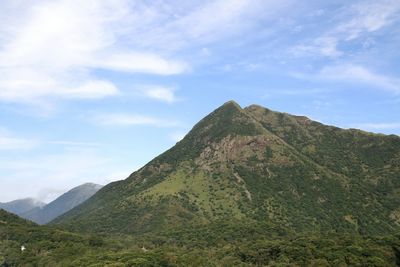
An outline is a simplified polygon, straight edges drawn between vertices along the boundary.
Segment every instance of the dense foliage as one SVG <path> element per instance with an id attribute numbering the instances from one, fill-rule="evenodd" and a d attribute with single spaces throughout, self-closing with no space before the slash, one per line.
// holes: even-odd
<path id="1" fill-rule="evenodd" d="M 400 263 L 400 236 L 372 238 L 357 235 L 330 233 L 319 234 L 313 233 L 297 235 L 281 226 L 276 226 L 268 224 L 250 224 L 239 221 L 223 222 L 217 222 L 201 227 L 188 226 L 174 231 L 163 231 L 156 234 L 149 234 L 137 236 L 120 235 L 116 236 L 100 236 L 76 234 L 45 226 L 38 226 L 0 211 L 0 263 L 4 266 L 394 266 Z M 26 250 L 21 251 L 21 245 L 26 246 Z"/>

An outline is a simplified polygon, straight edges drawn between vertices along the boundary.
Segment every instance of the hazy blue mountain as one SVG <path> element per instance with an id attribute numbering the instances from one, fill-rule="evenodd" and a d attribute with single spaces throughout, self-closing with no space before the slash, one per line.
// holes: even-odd
<path id="1" fill-rule="evenodd" d="M 46 203 L 37 200 L 32 198 L 27 198 L 23 199 L 20 199 L 9 202 L 4 203 L 0 203 L 0 209 L 3 209 L 9 212 L 19 215 L 23 214 L 31 210 L 37 208 L 41 209 L 40 208 L 46 205 Z"/>
<path id="2" fill-rule="evenodd" d="M 78 186 L 65 193 L 53 201 L 46 205 L 41 207 L 36 207 L 19 215 L 22 217 L 35 222 L 39 224 L 45 224 L 75 207 L 79 205 L 88 199 L 93 195 L 100 189 L 102 188 L 102 185 L 95 184 L 91 183 L 85 183 L 85 184 Z"/>

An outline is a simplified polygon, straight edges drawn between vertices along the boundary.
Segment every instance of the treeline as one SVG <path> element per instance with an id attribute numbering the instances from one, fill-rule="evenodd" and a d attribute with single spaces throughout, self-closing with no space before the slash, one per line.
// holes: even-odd
<path id="1" fill-rule="evenodd" d="M 395 266 L 400 264 L 400 235 L 387 237 L 363 237 L 355 234 L 315 233 L 297 235 L 284 228 L 266 224 L 239 222 L 220 222 L 205 226 L 189 227 L 176 231 L 162 232 L 140 236 L 105 236 L 76 234 L 49 227 L 40 227 L 32 224 L 0 223 L 0 258 L 1 266 Z M 25 250 L 21 252 L 21 246 L 25 246 Z"/>

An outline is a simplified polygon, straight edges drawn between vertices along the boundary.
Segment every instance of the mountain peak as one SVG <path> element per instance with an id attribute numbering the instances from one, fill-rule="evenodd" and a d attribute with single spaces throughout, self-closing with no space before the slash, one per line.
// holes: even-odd
<path id="1" fill-rule="evenodd" d="M 236 102 L 234 100 L 230 100 L 226 102 L 222 105 L 222 107 L 226 107 L 230 106 L 238 108 L 240 110 L 242 110 L 241 106 Z"/>
<path id="2" fill-rule="evenodd" d="M 246 110 L 269 110 L 269 109 L 264 107 L 260 105 L 254 104 L 252 104 L 244 108 Z"/>
<path id="3" fill-rule="evenodd" d="M 91 183 L 86 183 L 73 188 L 53 201 L 43 207 L 33 209 L 20 215 L 25 218 L 35 222 L 39 224 L 44 224 L 49 222 L 60 215 L 64 213 L 77 206 L 85 201 L 102 188 L 102 185 Z"/>

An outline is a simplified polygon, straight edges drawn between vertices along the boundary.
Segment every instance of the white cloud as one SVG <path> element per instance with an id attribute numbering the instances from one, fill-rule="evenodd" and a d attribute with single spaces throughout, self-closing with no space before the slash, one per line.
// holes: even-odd
<path id="1" fill-rule="evenodd" d="M 337 47 L 338 43 L 338 39 L 333 37 L 320 37 L 308 43 L 297 45 L 293 47 L 290 49 L 290 53 L 297 57 L 301 56 L 310 55 L 321 55 L 329 57 L 337 57 L 342 55 L 343 53 L 338 50 Z"/>
<path id="2" fill-rule="evenodd" d="M 399 78 L 381 74 L 374 71 L 364 66 L 355 64 L 347 63 L 341 63 L 343 64 L 338 64 L 323 66 L 319 71 L 304 73 L 306 72 L 293 72 L 289 74 L 296 78 L 300 79 L 317 81 L 328 82 L 350 83 L 362 85 L 379 89 L 390 91 L 396 93 L 400 93 L 400 80 Z"/>
<path id="3" fill-rule="evenodd" d="M 57 187 L 59 188 L 53 187 L 43 187 L 45 188 L 41 188 L 36 194 L 35 199 L 37 199 L 45 203 L 49 203 L 68 191 L 73 188 L 63 188 Z"/>
<path id="4" fill-rule="evenodd" d="M 168 59 L 155 52 L 144 52 L 131 48 L 127 49 L 121 39 L 130 34 L 130 24 L 144 16 L 136 13 L 130 14 L 131 6 L 128 1 L 123 0 L 111 1 L 72 1 L 61 0 L 57 1 L 27 2 L 21 1 L 19 5 L 7 5 L 7 10 L 14 16 L 1 16 L 2 22 L 0 26 L 0 73 L 2 78 L 0 84 L 0 100 L 7 101 L 26 101 L 47 96 L 69 97 L 76 98 L 99 98 L 114 95 L 119 91 L 111 82 L 97 79 L 92 70 L 103 69 L 133 73 L 150 73 L 160 75 L 178 74 L 187 70 L 188 66 L 182 62 Z"/>
<path id="5" fill-rule="evenodd" d="M 108 126 L 143 126 L 164 127 L 174 127 L 180 124 L 176 121 L 168 119 L 162 119 L 154 117 L 135 114 L 130 114 L 116 113 L 114 114 L 107 114 L 99 115 L 94 118 L 94 122 L 95 122 L 101 125 Z"/>
<path id="6" fill-rule="evenodd" d="M 396 78 L 391 77 L 376 73 L 363 66 L 351 64 L 339 64 L 337 65 L 327 66 L 321 69 L 317 77 L 318 79 L 327 80 L 342 81 L 346 82 L 359 83 L 396 92 L 400 92 L 400 80 Z"/>
<path id="7" fill-rule="evenodd" d="M 0 83 L 0 101 L 27 102 L 38 102 L 38 98 L 43 98 L 47 96 L 65 98 L 100 98 L 118 94 L 119 91 L 113 83 L 98 77 L 98 69 L 129 73 L 145 73 L 157 75 L 176 75 L 190 70 L 189 64 L 176 58 L 177 53 L 189 47 L 200 48 L 207 44 L 232 36 L 236 36 L 254 26 L 259 19 L 274 18 L 279 11 L 295 0 L 275 1 L 250 0 L 214 1 L 197 1 L 184 3 L 171 0 L 160 2 L 139 2 L 124 0 L 90 0 L 82 2 L 77 0 L 33 1 L 22 0 L 15 3 L 0 3 L 0 8 L 5 11 L 0 17 L 0 75 L 3 79 Z M 202 50 L 208 55 L 208 50 Z"/>
<path id="8" fill-rule="evenodd" d="M 118 71 L 130 72 L 149 73 L 161 75 L 170 75 L 183 73 L 189 69 L 188 64 L 178 61 L 173 61 L 165 59 L 157 55 L 148 53 L 143 53 L 130 52 L 126 53 L 118 53 L 104 56 L 97 59 L 99 61 L 93 61 L 91 64 L 93 68 L 101 68 L 113 70 Z"/>
<path id="9" fill-rule="evenodd" d="M 350 9 L 351 15 L 350 20 L 345 22 L 338 25 L 334 31 L 338 33 L 344 33 L 345 40 L 351 40 L 357 38 L 364 33 L 372 32 L 377 31 L 395 21 L 400 10 L 400 2 L 397 0 L 384 0 L 379 2 L 373 1 L 368 1 L 353 5 Z"/>
<path id="10" fill-rule="evenodd" d="M 107 81 L 91 80 L 93 81 L 88 81 L 85 83 L 75 88 L 62 90 L 59 94 L 60 95 L 70 98 L 103 98 L 103 97 L 116 95 L 120 92 L 119 91 L 113 84 Z"/>
<path id="11" fill-rule="evenodd" d="M 179 100 L 175 95 L 175 90 L 174 88 L 159 86 L 145 86 L 142 90 L 143 93 L 145 97 L 153 99 L 159 101 L 168 103 L 172 103 L 177 101 Z"/>
<path id="12" fill-rule="evenodd" d="M 97 77 L 96 69 L 102 69 L 130 73 L 146 73 L 158 75 L 169 75 L 180 74 L 191 69 L 186 62 L 174 58 L 173 54 L 180 49 L 198 46 L 223 39 L 241 32 L 252 27 L 259 18 L 274 17 L 277 10 L 286 6 L 291 0 L 281 2 L 256 0 L 210 1 L 198 1 L 187 3 L 173 1 L 141 3 L 124 0 L 90 0 L 86 1 L 64 0 L 31 2 L 22 0 L 16 3 L 1 3 L 0 7 L 6 11 L 0 18 L 0 65 L 2 81 L 0 83 L 0 100 L 5 101 L 24 102 L 48 96 L 80 98 L 100 98 L 117 94 L 118 90 L 112 82 Z"/>
<path id="13" fill-rule="evenodd" d="M 318 36 L 314 38 L 302 42 L 289 49 L 290 53 L 296 56 L 300 56 L 319 55 L 333 58 L 341 56 L 345 53 L 337 48 L 342 44 L 362 37 L 370 33 L 378 31 L 391 24 L 399 18 L 400 8 L 400 1 L 396 0 L 384 0 L 380 1 L 364 1 L 351 5 L 346 5 L 337 12 L 333 18 L 334 24 L 326 30 L 324 26 L 322 32 L 318 32 Z"/>
<path id="14" fill-rule="evenodd" d="M 237 36 L 244 31 L 251 29 L 259 19 L 275 18 L 280 10 L 284 8 L 294 1 L 292 0 L 277 1 L 267 0 L 233 0 L 229 1 L 219 0 L 213 1 L 208 0 L 204 1 L 193 1 L 184 3 L 181 1 L 165 1 L 163 5 L 156 4 L 143 9 L 150 13 L 140 29 L 138 43 L 143 47 L 161 47 L 167 50 L 176 50 L 191 46 L 197 46 L 204 45 L 233 36 Z"/>
<path id="15" fill-rule="evenodd" d="M 6 101 L 17 102 L 21 101 L 26 102 L 32 102 L 45 96 L 72 98 L 101 98 L 116 95 L 120 92 L 111 82 L 99 80 L 92 80 L 85 78 L 81 80 L 73 80 L 59 73 L 52 73 L 31 68 L 9 68 L 4 70 L 0 70 L 0 74 L 2 78 L 0 81 L 0 100 Z"/>

